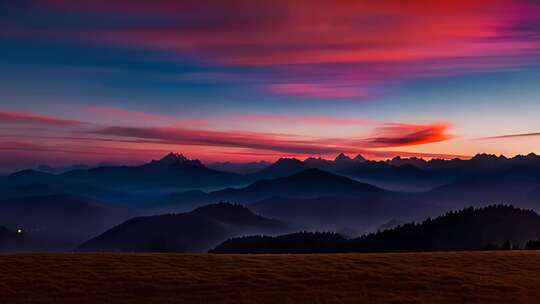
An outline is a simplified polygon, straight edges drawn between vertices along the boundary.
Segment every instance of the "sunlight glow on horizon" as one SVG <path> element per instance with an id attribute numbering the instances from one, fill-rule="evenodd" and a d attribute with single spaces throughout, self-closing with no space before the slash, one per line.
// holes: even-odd
<path id="1" fill-rule="evenodd" d="M 127 164 L 142 163 L 172 151 L 205 161 L 274 161 L 281 157 L 306 158 L 312 156 L 331 159 L 342 152 L 352 156 L 360 153 L 370 159 L 387 159 L 398 155 L 431 158 L 470 157 L 478 153 L 513 155 L 540 152 L 540 86 L 540 3 L 528 0 L 431 1 L 258 1 L 254 2 L 236 1 L 115 1 L 24 0 L 3 4 L 0 13 L 0 83 L 0 167 L 15 170 L 42 164 L 59 165 L 108 162 Z"/>

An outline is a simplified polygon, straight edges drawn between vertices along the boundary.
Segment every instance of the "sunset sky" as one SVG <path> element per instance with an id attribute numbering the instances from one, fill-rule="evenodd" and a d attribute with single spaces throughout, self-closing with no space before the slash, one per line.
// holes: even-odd
<path id="1" fill-rule="evenodd" d="M 94 164 L 104 162 L 131 164 L 140 163 L 172 151 L 205 161 L 233 161 L 274 160 L 280 157 L 334 157 L 341 152 L 379 160 L 395 156 L 466 157 L 482 152 L 508 155 L 540 153 L 540 0 L 419 1 L 285 0 L 261 1 L 146 0 L 86 1 L 60 0 L 0 1 L 0 167 L 2 172 L 40 165 Z"/>

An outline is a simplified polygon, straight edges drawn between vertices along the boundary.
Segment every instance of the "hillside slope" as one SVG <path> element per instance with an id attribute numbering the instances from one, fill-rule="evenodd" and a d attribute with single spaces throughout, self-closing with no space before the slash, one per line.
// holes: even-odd
<path id="1" fill-rule="evenodd" d="M 198 252 L 205 251 L 219 243 L 231 237 L 250 234 L 275 234 L 290 230 L 286 225 L 276 220 L 269 219 L 256 215 L 246 208 L 239 205 L 221 203 L 202 207 L 188 213 L 151 216 L 133 218 L 80 245 L 78 251 L 99 251 L 150 252 Z"/>
<path id="2" fill-rule="evenodd" d="M 320 242 L 324 245 L 316 246 L 316 237 L 309 233 L 299 233 L 294 235 L 273 237 L 263 236 L 253 236 L 231 239 L 221 244 L 212 251 L 218 253 L 275 253 L 306 252 L 304 244 L 320 249 L 313 252 L 404 252 L 427 251 L 468 250 L 480 250 L 492 245 L 501 245 L 506 242 L 515 245 L 523 246 L 527 241 L 540 238 L 540 215 L 532 211 L 515 208 L 511 206 L 498 205 L 477 209 L 469 208 L 454 212 L 450 212 L 434 219 L 428 219 L 419 224 L 411 223 L 345 241 L 329 239 L 324 235 L 320 235 Z"/>

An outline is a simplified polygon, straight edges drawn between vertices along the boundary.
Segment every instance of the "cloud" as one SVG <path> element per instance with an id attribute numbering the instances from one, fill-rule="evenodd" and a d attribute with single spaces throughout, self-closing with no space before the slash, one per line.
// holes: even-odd
<path id="1" fill-rule="evenodd" d="M 31 114 L 33 113 L 12 112 L 0 111 L 0 124 L 35 124 L 53 126 L 60 126 L 58 127 L 67 126 L 74 126 L 83 125 L 84 123 L 80 121 L 75 120 L 63 119 L 50 116 Z"/>
<path id="2" fill-rule="evenodd" d="M 167 144 L 190 145 L 243 148 L 255 150 L 272 151 L 280 153 L 291 153 L 307 155 L 325 155 L 343 152 L 356 152 L 363 151 L 369 148 L 379 148 L 412 146 L 443 141 L 451 139 L 453 135 L 445 134 L 450 125 L 441 123 L 425 125 L 401 124 L 389 124 L 376 129 L 375 134 L 366 138 L 317 138 L 302 136 L 269 133 L 202 130 L 175 128 L 110 127 L 106 127 L 94 132 L 103 135 L 160 141 Z"/>
<path id="3" fill-rule="evenodd" d="M 454 137 L 447 132 L 451 125 L 447 123 L 417 124 L 385 123 L 357 118 L 316 115 L 275 114 L 255 113 L 238 114 L 237 119 L 275 123 L 305 124 L 323 126 L 360 126 L 374 128 L 373 134 L 336 138 L 280 133 L 199 129 L 191 128 L 196 123 L 186 124 L 190 127 L 178 126 L 129 126 L 89 124 L 74 120 L 61 119 L 49 116 L 42 116 L 28 113 L 0 112 L 0 122 L 16 123 L 17 125 L 1 129 L 0 138 L 5 141 L 0 146 L 0 150 L 52 153 L 91 154 L 107 156 L 122 153 L 133 155 L 137 149 L 145 155 L 158 151 L 175 150 L 179 148 L 190 151 L 196 156 L 200 153 L 207 156 L 221 154 L 242 156 L 255 155 L 295 156 L 299 157 L 335 155 L 342 152 L 349 153 L 360 153 L 368 155 L 397 155 L 390 151 L 375 150 L 419 145 L 448 140 Z M 106 107 L 96 107 L 87 109 L 91 113 L 101 115 L 123 116 L 133 120 L 152 120 L 160 122 L 167 121 L 170 117 Z M 42 124 L 65 127 L 71 128 L 43 128 Z M 84 124 L 84 128 L 76 127 Z"/>
<path id="4" fill-rule="evenodd" d="M 422 124 L 405 124 L 389 123 L 384 126 L 377 128 L 373 136 L 362 140 L 359 142 L 370 147 L 393 147 L 412 146 L 438 142 L 449 140 L 455 137 L 445 132 L 452 126 L 448 123 L 437 123 L 421 125 Z"/>
<path id="5" fill-rule="evenodd" d="M 271 84 L 264 86 L 265 90 L 272 94 L 296 96 L 306 98 L 318 98 L 327 99 L 332 98 L 345 99 L 367 97 L 368 95 L 366 92 L 350 86 L 342 86 L 307 83 L 284 83 L 282 84 Z"/>
<path id="6" fill-rule="evenodd" d="M 199 130 L 176 128 L 152 128 L 130 127 L 107 127 L 95 132 L 102 135 L 137 138 L 142 139 L 159 140 L 163 143 L 182 145 L 192 145 L 222 147 L 226 147 L 247 148 L 257 150 L 266 150 L 289 153 L 307 153 L 322 154 L 333 153 L 337 151 L 335 148 L 317 145 L 317 142 L 304 138 L 289 135 L 268 133 L 246 132 Z"/>
<path id="7" fill-rule="evenodd" d="M 536 137 L 540 137 L 540 132 L 535 132 L 531 133 L 511 134 L 495 136 L 478 138 L 478 140 L 487 140 L 506 139 L 521 138 Z"/>
<path id="8" fill-rule="evenodd" d="M 85 108 L 84 111 L 94 114 L 114 120 L 142 121 L 146 123 L 159 124 L 166 124 L 180 127 L 193 126 L 200 126 L 207 125 L 209 121 L 202 119 L 179 119 L 175 117 L 167 115 L 161 115 L 138 111 L 135 111 L 121 108 L 106 106 L 91 106 Z"/>
<path id="9" fill-rule="evenodd" d="M 256 85 L 266 93 L 306 98 L 332 99 L 337 98 L 361 100 L 372 96 L 371 92 L 390 83 L 416 78 L 462 74 L 486 71 L 527 68 L 532 64 L 538 64 L 540 55 L 540 5 L 534 1 L 523 0 L 433 1 L 414 0 L 365 1 L 284 0 L 266 1 L 221 0 L 199 1 L 193 0 L 179 1 L 161 0 L 151 1 L 103 1 L 39 0 L 41 5 L 59 12 L 85 16 L 103 16 L 115 21 L 108 27 L 98 20 L 67 29 L 63 23 L 44 32 L 22 26 L 20 30 L 26 36 L 51 37 L 79 42 L 106 44 L 164 51 L 172 55 L 186 55 L 201 62 L 236 67 L 245 67 L 276 72 L 278 76 L 258 75 L 263 85 Z"/>
<path id="10" fill-rule="evenodd" d="M 238 115 L 239 118 L 243 120 L 259 122 L 284 123 L 303 124 L 334 126 L 352 126 L 356 125 L 361 126 L 376 124 L 377 122 L 368 119 L 356 118 L 340 117 L 320 115 L 301 115 L 285 114 L 249 113 Z"/>
<path id="11" fill-rule="evenodd" d="M 121 164 L 138 164 L 146 162 L 150 159 L 160 157 L 171 150 L 164 149 L 152 149 L 141 147 L 132 148 L 126 147 L 109 147 L 105 148 L 99 145 L 83 145 L 71 143 L 66 145 L 56 143 L 32 143 L 17 141 L 0 141 L 0 173 L 10 173 L 18 170 L 36 167 L 45 164 L 57 166 L 64 166 L 83 163 L 91 165 L 103 162 Z"/>

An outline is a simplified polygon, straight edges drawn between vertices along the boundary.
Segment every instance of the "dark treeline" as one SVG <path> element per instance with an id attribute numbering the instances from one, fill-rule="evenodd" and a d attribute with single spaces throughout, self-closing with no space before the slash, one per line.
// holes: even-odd
<path id="1" fill-rule="evenodd" d="M 340 252 L 347 244 L 348 240 L 338 234 L 329 232 L 301 232 L 273 237 L 269 236 L 247 236 L 231 239 L 221 244 L 213 250 L 209 251 L 212 253 L 226 253 L 231 252 L 244 253 L 325 253 Z"/>
<path id="2" fill-rule="evenodd" d="M 526 243 L 525 248 L 527 250 L 540 250 L 540 239 L 536 239 L 538 240 L 531 240 Z"/>
<path id="3" fill-rule="evenodd" d="M 411 223 L 399 226 L 393 229 L 380 231 L 353 239 L 347 240 L 335 234 L 323 233 L 299 233 L 275 237 L 256 236 L 231 239 L 221 244 L 212 251 L 218 253 L 269 253 L 342 252 L 405 252 L 430 251 L 471 250 L 517 248 L 524 246 L 527 241 L 540 238 L 540 215 L 530 210 L 526 210 L 504 205 L 496 205 L 478 209 L 470 208 L 448 213 L 434 219 L 428 219 L 421 223 Z M 534 246 L 529 243 L 528 247 Z"/>

